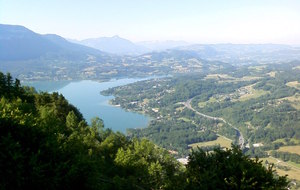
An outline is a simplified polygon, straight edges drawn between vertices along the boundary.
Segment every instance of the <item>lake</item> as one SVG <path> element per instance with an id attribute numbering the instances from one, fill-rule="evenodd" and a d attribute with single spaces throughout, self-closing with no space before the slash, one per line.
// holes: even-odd
<path id="1" fill-rule="evenodd" d="M 115 131 L 120 131 L 125 133 L 127 128 L 142 128 L 147 126 L 150 118 L 144 115 L 137 113 L 130 112 L 126 111 L 119 107 L 113 106 L 109 104 L 109 100 L 113 99 L 113 96 L 104 96 L 100 94 L 100 91 L 105 90 L 112 87 L 120 86 L 143 80 L 149 79 L 150 78 L 138 79 L 127 79 L 116 79 L 106 82 L 101 82 L 101 83 L 89 80 L 75 81 L 69 82 L 71 81 L 44 81 L 38 82 L 24 83 L 24 85 L 32 86 L 39 90 L 45 91 L 52 92 L 56 91 L 64 95 L 65 98 L 72 104 L 78 108 L 88 122 L 90 122 L 91 118 L 97 116 L 103 120 L 106 128 L 110 128 Z"/>

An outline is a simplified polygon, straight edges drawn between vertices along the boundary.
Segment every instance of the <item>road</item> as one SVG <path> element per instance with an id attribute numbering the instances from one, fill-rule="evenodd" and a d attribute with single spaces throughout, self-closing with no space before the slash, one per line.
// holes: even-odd
<path id="1" fill-rule="evenodd" d="M 187 101 L 183 103 L 185 107 L 193 111 L 197 114 L 206 118 L 218 121 L 222 121 L 223 123 L 227 124 L 231 127 L 235 129 L 238 137 L 239 139 L 239 145 L 242 150 L 244 147 L 244 138 L 241 132 L 235 127 L 230 123 L 228 122 L 224 119 L 220 117 L 215 117 L 207 115 L 203 113 L 201 113 L 194 109 L 191 105 L 192 98 Z"/>

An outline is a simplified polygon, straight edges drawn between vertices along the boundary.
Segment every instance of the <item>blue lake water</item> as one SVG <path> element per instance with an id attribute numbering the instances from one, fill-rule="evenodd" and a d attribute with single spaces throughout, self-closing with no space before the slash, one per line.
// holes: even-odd
<path id="1" fill-rule="evenodd" d="M 60 82 L 45 81 L 41 82 L 25 83 L 25 85 L 33 86 L 38 90 L 46 91 L 51 92 L 56 91 L 64 95 L 65 98 L 72 104 L 78 108 L 88 122 L 90 122 L 91 118 L 97 116 L 103 119 L 106 128 L 110 128 L 115 131 L 126 132 L 126 128 L 141 128 L 147 126 L 150 118 L 144 115 L 136 113 L 126 111 L 119 107 L 109 105 L 109 100 L 113 99 L 113 96 L 104 96 L 100 94 L 100 91 L 105 90 L 112 87 L 120 86 L 139 81 L 146 79 L 118 79 L 105 82 L 98 82 L 87 80 L 71 82 L 70 81 Z"/>

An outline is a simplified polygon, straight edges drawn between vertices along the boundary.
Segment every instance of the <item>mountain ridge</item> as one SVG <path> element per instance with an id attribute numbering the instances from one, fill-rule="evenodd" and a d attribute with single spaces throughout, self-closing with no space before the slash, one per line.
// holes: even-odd
<path id="1" fill-rule="evenodd" d="M 46 34 L 44 35 L 36 33 L 27 28 L 23 26 L 17 25 L 10 25 L 0 24 L 0 60 L 5 61 L 13 61 L 34 59 L 39 58 L 46 55 L 50 53 L 57 55 L 65 54 L 66 52 L 71 53 L 85 53 L 98 55 L 105 54 L 98 50 L 88 47 L 70 42 L 66 40 L 62 37 L 55 34 Z"/>
<path id="2" fill-rule="evenodd" d="M 108 37 L 90 38 L 80 41 L 76 41 L 80 44 L 87 46 L 106 52 L 113 54 L 122 55 L 135 55 L 142 54 L 148 51 L 150 51 L 149 50 L 142 46 L 140 46 L 124 38 L 122 38 L 117 35 L 111 37 Z"/>

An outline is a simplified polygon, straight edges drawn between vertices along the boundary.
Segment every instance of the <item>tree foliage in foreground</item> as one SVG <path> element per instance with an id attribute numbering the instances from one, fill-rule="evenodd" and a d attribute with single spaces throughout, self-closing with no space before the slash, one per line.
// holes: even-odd
<path id="1" fill-rule="evenodd" d="M 193 151 L 190 155 L 186 171 L 188 185 L 188 189 L 258 189 L 284 189 L 287 185 L 286 176 L 276 177 L 274 175 L 273 165 L 269 165 L 267 169 L 262 165 L 262 161 L 258 161 L 258 159 L 251 159 L 247 156 L 243 155 L 242 151 L 237 147 L 233 145 L 232 149 L 223 150 L 218 148 L 211 152 L 206 152 L 199 148 L 197 151 Z"/>
<path id="2" fill-rule="evenodd" d="M 276 178 L 270 169 L 264 169 L 260 163 L 252 161 L 243 156 L 238 150 L 224 152 L 217 148 L 214 154 L 206 154 L 200 151 L 191 153 L 189 162 L 186 169 L 182 166 L 165 150 L 144 139 L 129 139 L 124 135 L 104 128 L 102 120 L 98 118 L 92 119 L 90 127 L 86 122 L 79 111 L 73 106 L 69 104 L 65 98 L 57 93 L 50 94 L 46 93 L 36 93 L 32 90 L 20 87 L 18 80 L 13 81 L 10 75 L 5 75 L 0 72 L 0 167 L 0 189 L 194 189 L 216 187 L 220 188 L 233 189 L 237 187 L 272 188 L 284 189 L 287 184 L 285 177 Z M 239 186 L 241 180 L 235 178 L 241 173 L 243 186 Z M 253 182 L 252 186 L 248 186 L 248 181 Z M 214 160 L 212 155 L 218 156 Z"/>

